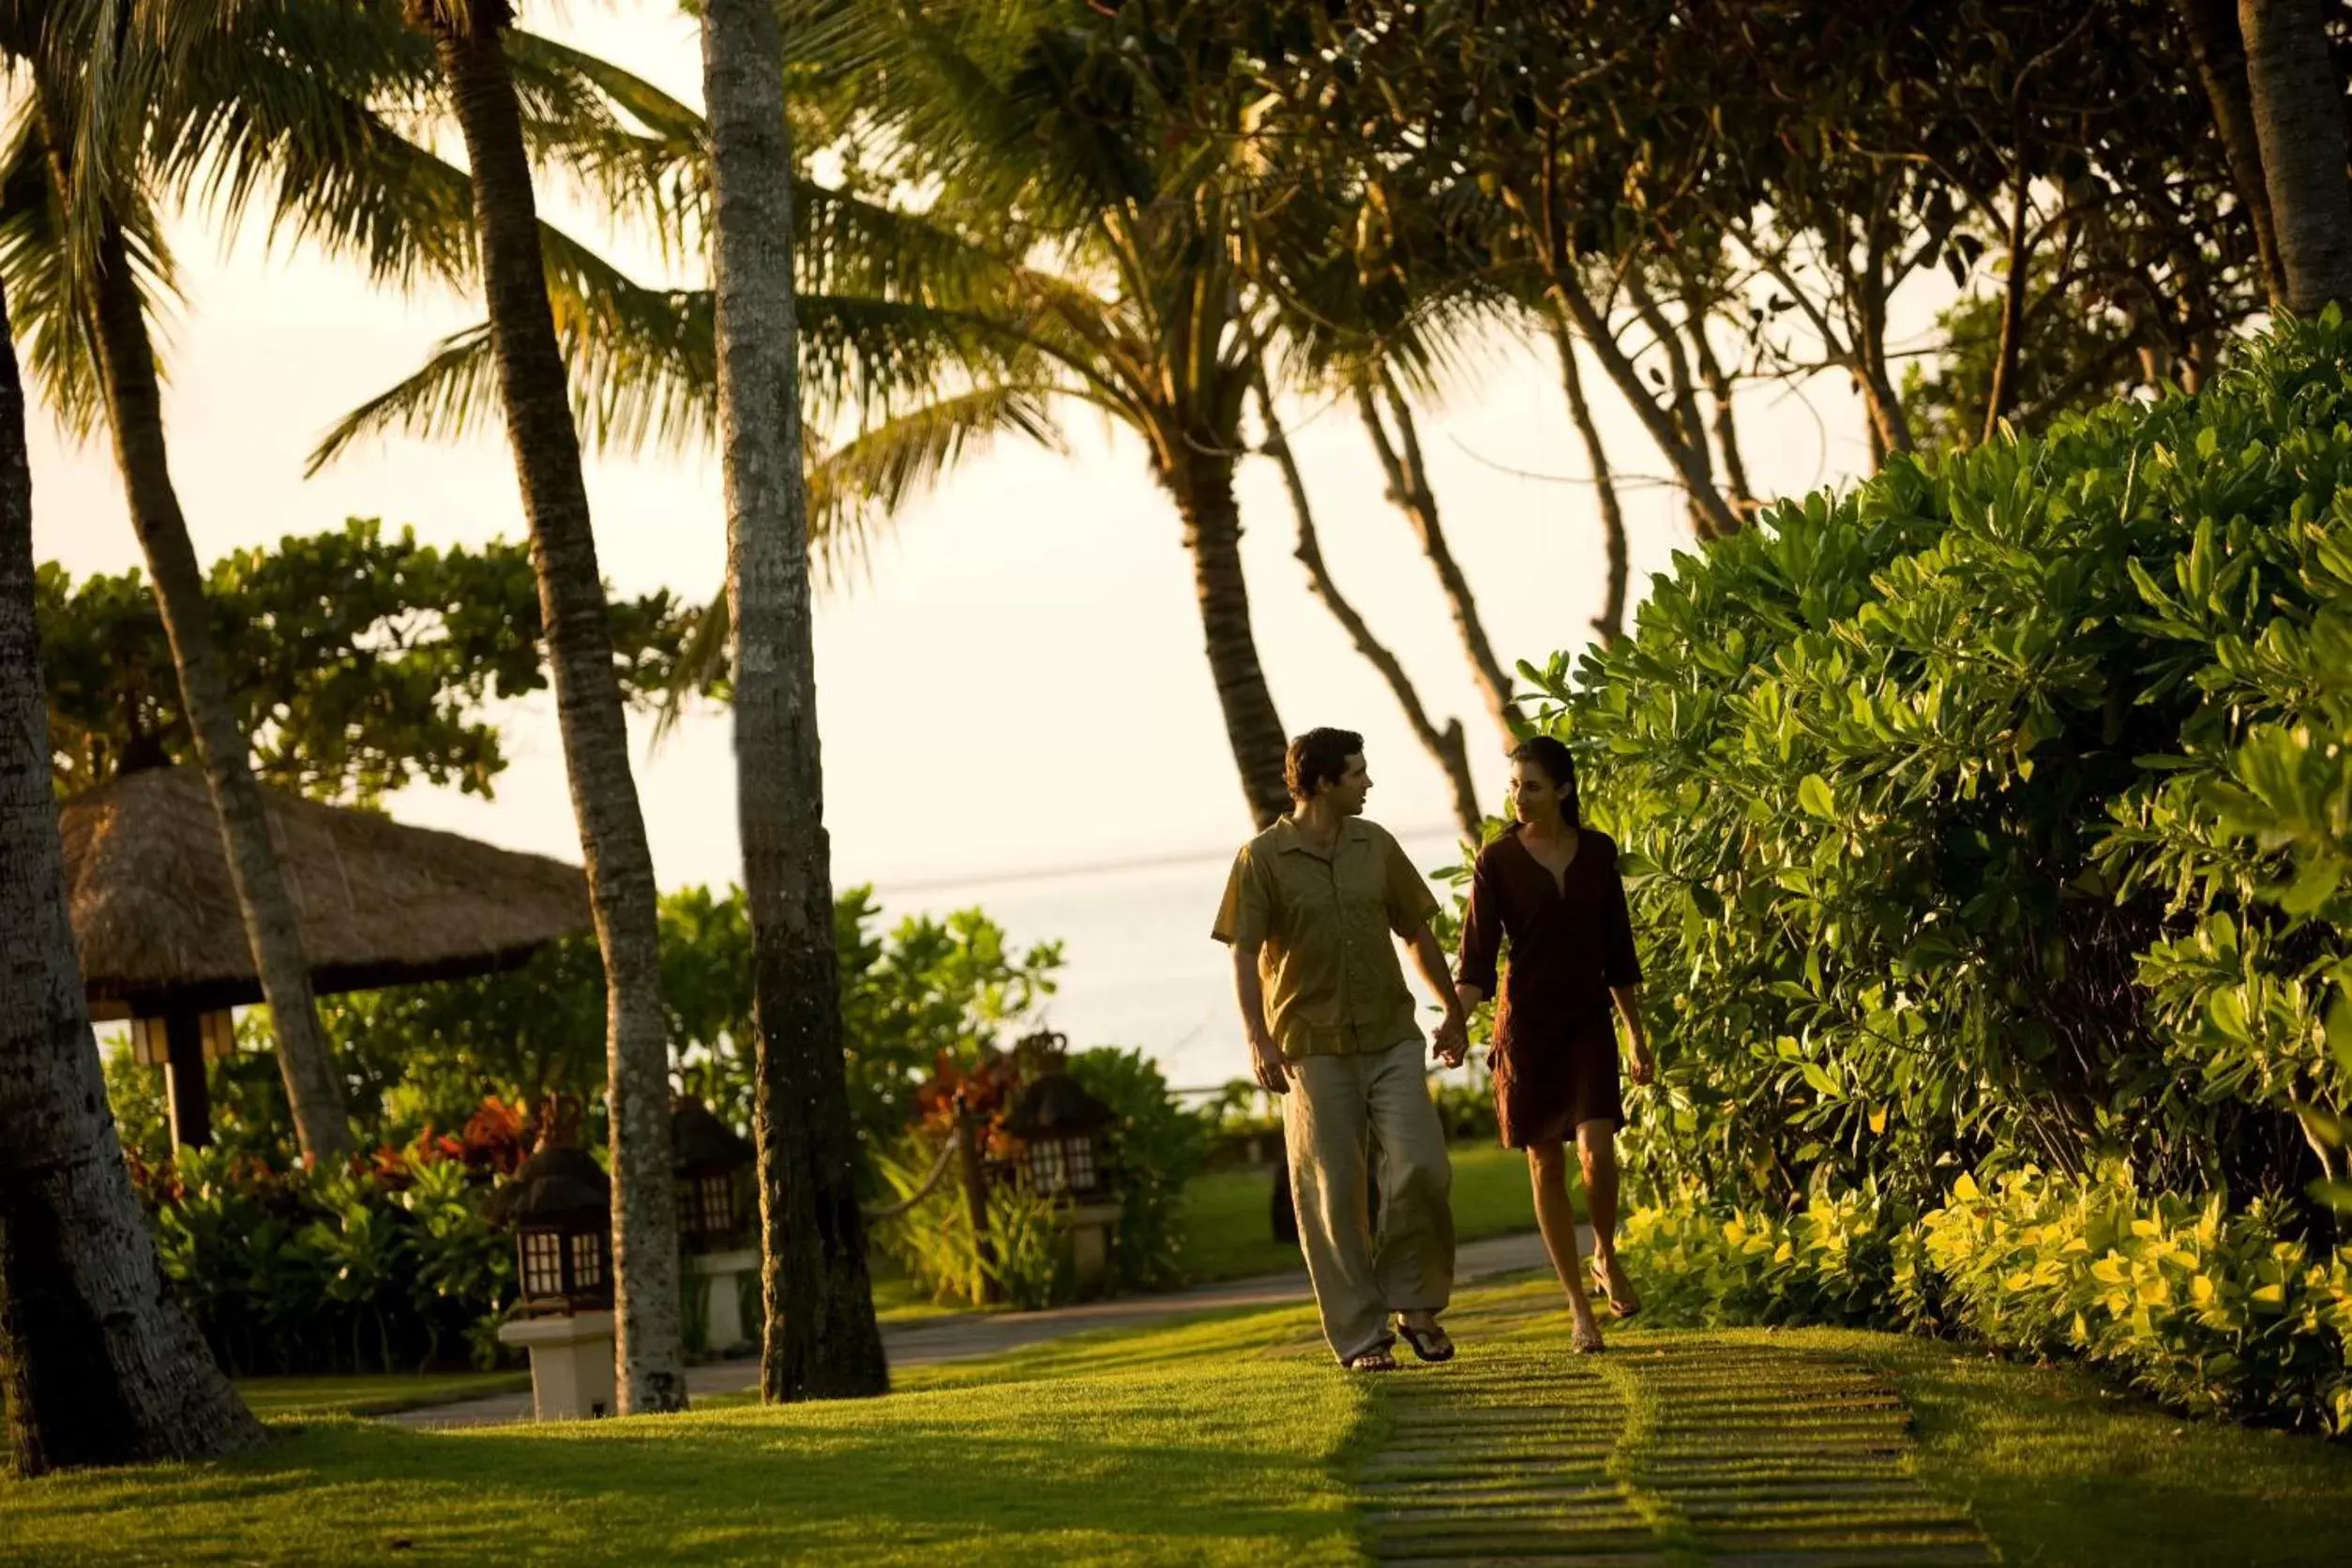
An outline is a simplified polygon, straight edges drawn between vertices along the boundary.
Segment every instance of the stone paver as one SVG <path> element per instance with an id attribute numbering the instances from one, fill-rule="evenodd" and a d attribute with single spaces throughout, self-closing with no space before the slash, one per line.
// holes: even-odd
<path id="1" fill-rule="evenodd" d="M 1376 1562 L 1425 1568 L 1525 1562 L 1560 1568 L 1632 1568 L 1640 1564 L 1712 1564 L 1724 1568 L 1858 1568 L 1862 1565 L 1989 1563 L 1993 1554 L 1965 1511 L 1927 1490 L 1912 1472 L 1907 1414 L 1892 1393 L 1864 1369 L 1829 1354 L 1705 1334 L 1621 1334 L 1601 1357 L 1571 1355 L 1563 1312 L 1550 1324 L 1515 1333 L 1502 1320 L 1484 1341 L 1474 1321 L 1456 1325 L 1464 1349 L 1455 1363 L 1383 1379 L 1378 1395 L 1390 1425 L 1384 1443 L 1361 1468 L 1357 1486 L 1366 1547 Z"/>
<path id="2" fill-rule="evenodd" d="M 1288 1304 L 1311 1299 L 1304 1272 L 1292 1272 L 1159 1295 L 1127 1297 L 1040 1312 L 973 1313 L 884 1325 L 884 1343 L 894 1369 L 988 1356 L 1093 1330 L 1143 1325 L 1198 1314 L 1243 1307 Z M 384 1419 L 419 1429 L 516 1424 L 531 1419 L 530 1395 L 523 1392 L 398 1412 Z M 1457 1254 L 1457 1278 L 1462 1285 L 1547 1267 L 1539 1236 L 1530 1233 L 1464 1244 Z M 741 1359 L 688 1368 L 690 1398 L 735 1393 L 757 1385 L 758 1361 Z"/>

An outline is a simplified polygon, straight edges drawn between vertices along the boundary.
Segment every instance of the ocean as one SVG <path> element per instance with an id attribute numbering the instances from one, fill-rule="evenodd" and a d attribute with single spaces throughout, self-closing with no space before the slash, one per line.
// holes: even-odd
<path id="1" fill-rule="evenodd" d="M 1231 850 L 1092 868 L 1073 868 L 955 882 L 876 887 L 886 923 L 911 913 L 941 914 L 977 906 L 1006 930 L 1009 942 L 1023 947 L 1041 941 L 1062 941 L 1065 964 L 1043 1010 L 1044 1024 L 1066 1034 L 1073 1049 L 1100 1046 L 1138 1048 L 1158 1063 L 1173 1089 L 1206 1091 L 1248 1075 L 1247 1057 L 1237 1018 L 1228 950 L 1208 934 L 1233 859 Z M 1412 864 L 1427 872 L 1459 858 L 1455 839 L 1447 832 L 1399 835 Z M 1407 958 L 1407 978 L 1425 1002 L 1435 1002 Z M 1432 878 L 1440 898 L 1448 891 Z"/>

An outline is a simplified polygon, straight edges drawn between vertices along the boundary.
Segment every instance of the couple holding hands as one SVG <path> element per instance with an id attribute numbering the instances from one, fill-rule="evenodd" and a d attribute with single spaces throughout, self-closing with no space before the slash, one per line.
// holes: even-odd
<path id="1" fill-rule="evenodd" d="M 1299 1234 L 1328 1344 L 1348 1369 L 1393 1371 L 1398 1334 L 1424 1362 L 1450 1360 L 1455 1347 L 1437 1319 L 1451 1296 L 1455 1250 L 1446 1138 L 1426 1089 L 1423 1036 L 1395 951 L 1400 939 L 1446 1007 L 1429 1053 L 1451 1067 L 1467 1056 L 1469 1015 L 1497 988 L 1497 961 L 1506 940 L 1512 956 L 1495 1019 L 1492 1064 L 1502 1143 L 1528 1153 L 1539 1228 L 1574 1314 L 1574 1347 L 1582 1353 L 1604 1348 L 1592 1297 L 1623 1319 L 1638 1304 L 1614 1248 L 1619 1178 L 1613 1137 L 1622 1119 L 1613 1008 L 1624 1019 L 1633 1081 L 1648 1083 L 1654 1068 L 1639 1010 L 1639 972 L 1613 842 L 1581 824 L 1572 755 L 1552 737 L 1528 739 L 1511 753 L 1515 826 L 1478 853 L 1455 964 L 1451 969 L 1428 922 L 1440 906 L 1394 837 L 1361 816 L 1371 785 L 1360 735 L 1319 728 L 1292 741 L 1285 763 L 1293 809 L 1239 852 L 1213 932 L 1232 948 L 1237 997 L 1258 1083 L 1282 1098 Z M 1566 1177 L 1569 1142 L 1579 1155 L 1593 1241 L 1589 1289 Z M 1368 1222 L 1367 1174 L 1375 1147 L 1381 1190 L 1378 1235 Z"/>

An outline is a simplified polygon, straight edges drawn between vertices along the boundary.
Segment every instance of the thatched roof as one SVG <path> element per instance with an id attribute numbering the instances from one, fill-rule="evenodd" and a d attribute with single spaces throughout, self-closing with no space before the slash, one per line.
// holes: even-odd
<path id="1" fill-rule="evenodd" d="M 264 789 L 269 828 L 289 882 L 315 986 L 323 993 L 480 973 L 519 963 L 543 943 L 591 925 L 584 876 L 577 867 Z M 260 1002 L 261 993 L 209 794 L 196 769 L 164 768 L 133 773 L 65 802 L 60 812 L 70 913 L 89 997 L 99 1018 L 159 1013 L 165 1004 L 206 1010 Z"/>

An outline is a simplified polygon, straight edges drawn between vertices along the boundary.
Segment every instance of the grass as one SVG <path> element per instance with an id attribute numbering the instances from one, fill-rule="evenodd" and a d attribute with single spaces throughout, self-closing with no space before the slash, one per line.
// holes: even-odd
<path id="1" fill-rule="evenodd" d="M 1327 1364 L 1306 1311 L 1291 1308 L 1038 1349 L 991 1364 L 909 1374 L 892 1399 L 538 1427 L 424 1433 L 344 1419 L 279 1426 L 280 1440 L 255 1455 L 215 1464 L 70 1475 L 0 1485 L 0 1562 L 311 1563 L 380 1558 L 465 1562 L 527 1558 L 585 1562 L 1068 1560 L 1107 1563 L 1340 1563 L 1356 1560 L 1343 1462 L 1367 1400 L 1363 1386 Z"/>
<path id="2" fill-rule="evenodd" d="M 1297 1246 L 1273 1240 L 1269 1228 L 1269 1201 L 1277 1168 L 1216 1171 L 1196 1178 L 1184 1190 L 1186 1237 L 1182 1264 L 1187 1280 L 1209 1283 L 1299 1269 L 1302 1265 Z M 1456 1145 L 1451 1151 L 1453 1181 L 1452 1198 L 1457 1242 L 1532 1230 L 1535 1224 L 1524 1154 L 1484 1142 Z"/>
<path id="3" fill-rule="evenodd" d="M 236 1380 L 237 1390 L 256 1414 L 268 1418 L 311 1418 L 339 1415 L 366 1417 L 530 1389 L 528 1371 L 480 1373 L 392 1374 L 309 1377 L 260 1377 Z"/>
<path id="4" fill-rule="evenodd" d="M 888 1401 L 784 1408 L 705 1408 L 684 1417 L 427 1434 L 345 1417 L 275 1419 L 276 1443 L 236 1461 L 0 1482 L 0 1562 L 311 1562 L 400 1555 L 426 1560 L 1003 1562 L 1346 1562 L 1375 1555 L 1635 1547 L 1676 1560 L 1839 1540 L 1862 1559 L 1900 1543 L 1962 1545 L 1979 1530 L 2005 1562 L 2054 1565 L 2221 1562 L 2275 1565 L 2352 1562 L 2352 1445 L 2177 1419 L 2072 1370 L 2022 1367 L 1941 1344 L 1858 1332 L 1617 1330 L 1600 1359 L 1570 1358 L 1556 1287 L 1539 1281 L 1466 1290 L 1449 1318 L 1464 1349 L 1455 1364 L 1366 1381 L 1331 1367 L 1306 1308 L 1232 1311 L 1145 1329 L 1098 1332 L 983 1361 L 913 1370 Z"/>

